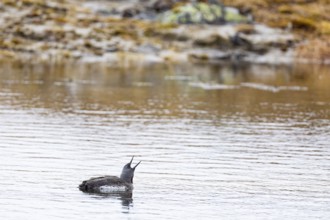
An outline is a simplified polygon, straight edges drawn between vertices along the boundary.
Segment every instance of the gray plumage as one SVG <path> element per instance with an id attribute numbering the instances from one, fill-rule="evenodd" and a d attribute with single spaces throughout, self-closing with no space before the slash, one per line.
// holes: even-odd
<path id="1" fill-rule="evenodd" d="M 131 167 L 131 166 L 134 156 L 133 156 L 130 162 L 123 167 L 122 172 L 120 177 L 114 176 L 105 176 L 93 178 L 84 181 L 79 185 L 79 189 L 84 192 L 97 193 L 103 193 L 108 190 L 108 192 L 112 190 L 113 192 L 128 191 L 132 191 L 133 189 L 133 180 L 135 168 L 141 163 L 141 161 L 134 166 L 135 167 Z"/>

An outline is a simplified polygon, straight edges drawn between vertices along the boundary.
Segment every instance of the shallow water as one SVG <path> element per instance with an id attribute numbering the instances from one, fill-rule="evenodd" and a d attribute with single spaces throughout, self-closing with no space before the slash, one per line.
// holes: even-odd
<path id="1" fill-rule="evenodd" d="M 125 219 L 330 219 L 330 73 L 328 67 L 312 67 L 308 66 L 292 67 L 253 66 L 179 65 L 156 65 L 121 68 L 97 64 L 57 65 L 2 62 L 0 68 L 0 172 L 1 179 L 0 216 L 5 219 Z M 136 155 L 135 162 L 142 161 L 135 174 L 134 183 L 135 188 L 131 199 L 121 195 L 97 195 L 81 193 L 77 188 L 79 182 L 93 176 L 106 175 L 119 175 L 123 165 L 129 161 L 132 155 Z"/>

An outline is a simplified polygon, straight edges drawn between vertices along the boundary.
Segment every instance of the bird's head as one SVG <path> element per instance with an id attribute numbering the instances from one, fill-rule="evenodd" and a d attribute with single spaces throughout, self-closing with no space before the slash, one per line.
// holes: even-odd
<path id="1" fill-rule="evenodd" d="M 120 178 L 124 180 L 125 182 L 130 183 L 132 184 L 133 182 L 134 173 L 135 169 L 141 162 L 141 161 L 137 163 L 134 167 L 131 166 L 134 158 L 134 156 L 133 156 L 130 162 L 125 165 L 122 170 L 122 172 Z"/>

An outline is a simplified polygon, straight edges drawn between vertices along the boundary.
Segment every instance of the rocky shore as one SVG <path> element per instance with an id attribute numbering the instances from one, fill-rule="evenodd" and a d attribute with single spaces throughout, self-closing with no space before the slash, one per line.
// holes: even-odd
<path id="1" fill-rule="evenodd" d="M 272 25 L 273 20 L 269 19 L 264 22 L 258 17 L 260 13 L 249 4 L 250 8 L 238 1 L 227 2 L 211 1 L 188 1 L 162 0 L 118 1 L 40 0 L 1 0 L 0 5 L 0 58 L 5 59 L 22 59 L 31 60 L 36 62 L 45 61 L 59 62 L 67 60 L 80 60 L 86 62 L 126 62 L 130 60 L 144 63 L 163 62 L 244 62 L 277 64 L 281 63 L 310 62 L 328 63 L 330 55 L 329 42 L 323 40 L 328 33 L 326 29 L 327 21 L 321 22 L 323 29 L 313 31 L 322 32 L 317 39 L 313 34 L 303 32 L 304 28 L 311 32 L 301 20 L 299 24 L 290 22 L 293 27 L 282 25 Z M 322 45 L 318 51 L 309 50 L 311 42 L 315 44 L 316 40 Z"/>

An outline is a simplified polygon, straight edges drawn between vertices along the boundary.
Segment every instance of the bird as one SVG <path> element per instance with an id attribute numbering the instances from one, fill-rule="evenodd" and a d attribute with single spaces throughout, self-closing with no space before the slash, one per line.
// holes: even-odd
<path id="1" fill-rule="evenodd" d="M 131 166 L 134 158 L 134 156 L 133 156 L 130 162 L 125 165 L 122 170 L 120 177 L 114 176 L 106 176 L 91 178 L 88 180 L 83 181 L 79 186 L 79 189 L 84 192 L 93 193 L 106 193 L 127 192 L 132 192 L 133 188 L 133 181 L 134 173 L 136 168 L 141 162 L 141 161 L 137 163 L 134 167 Z"/>

